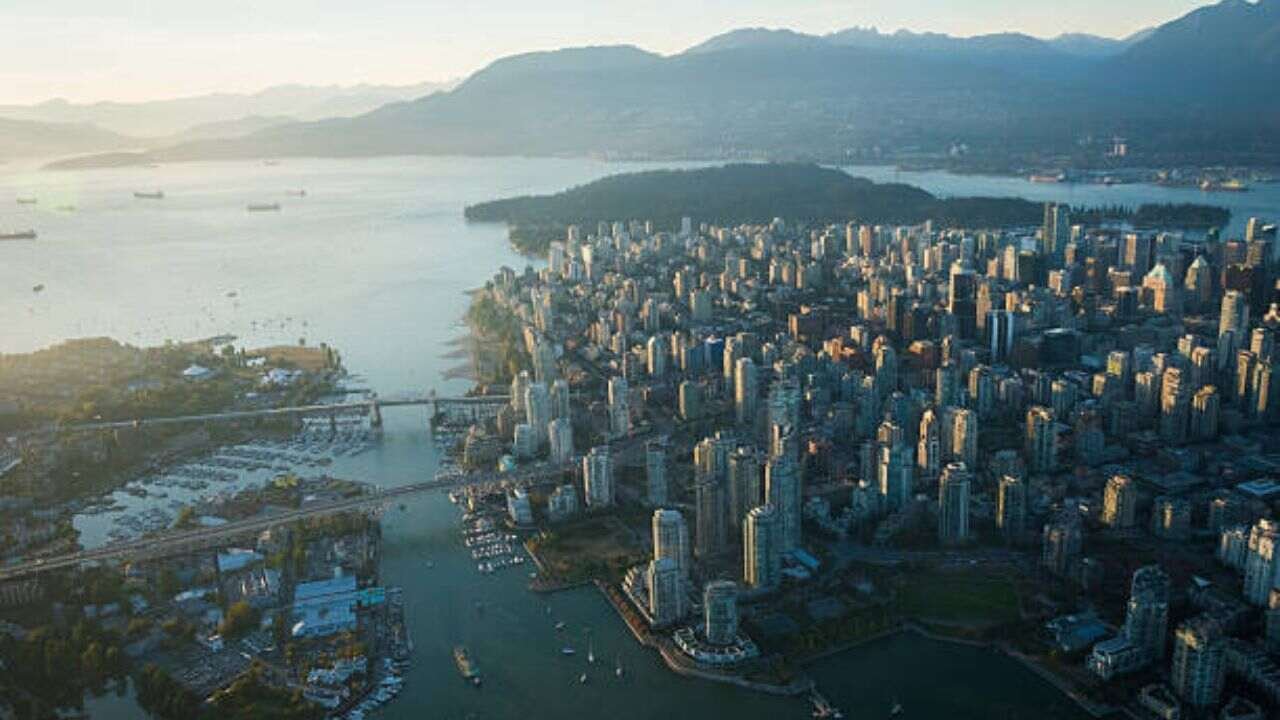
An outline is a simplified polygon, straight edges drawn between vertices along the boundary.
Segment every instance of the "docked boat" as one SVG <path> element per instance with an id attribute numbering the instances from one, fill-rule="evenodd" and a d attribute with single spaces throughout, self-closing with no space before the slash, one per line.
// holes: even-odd
<path id="1" fill-rule="evenodd" d="M 133 195 L 135 199 L 150 200 L 161 200 L 165 198 L 164 192 L 159 190 L 154 191 L 135 191 Z"/>
<path id="2" fill-rule="evenodd" d="M 0 241 L 11 240 L 35 240 L 37 236 L 36 230 L 21 230 L 19 231 L 0 231 Z"/>
<path id="3" fill-rule="evenodd" d="M 254 203 L 248 205 L 247 208 L 249 212 L 276 212 L 281 210 L 281 205 L 278 203 Z"/>
<path id="4" fill-rule="evenodd" d="M 481 677 L 478 667 L 471 658 L 466 647 L 460 645 L 454 647 L 453 652 L 454 659 L 459 671 L 467 681 L 476 686 L 481 685 Z"/>

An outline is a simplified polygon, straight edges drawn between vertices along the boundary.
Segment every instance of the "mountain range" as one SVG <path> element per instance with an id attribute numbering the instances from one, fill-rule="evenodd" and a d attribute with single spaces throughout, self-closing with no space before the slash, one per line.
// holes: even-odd
<path id="1" fill-rule="evenodd" d="M 226 123 L 252 124 L 252 119 L 271 118 L 275 124 L 363 114 L 386 104 L 420 97 L 453 87 L 455 82 L 426 82 L 409 85 L 380 85 L 364 84 L 349 86 L 278 85 L 253 93 L 218 93 L 143 102 L 115 102 L 73 103 L 63 99 L 55 99 L 32 105 L 0 105 L 0 118 L 50 123 L 88 123 L 119 134 L 138 137 L 177 139 L 194 128 Z"/>
<path id="2" fill-rule="evenodd" d="M 299 155 L 457 154 L 606 155 L 618 157 L 793 158 L 856 160 L 919 155 L 984 157 L 1006 165 L 1059 161 L 1085 165 L 1102 159 L 1113 135 L 1129 138 L 1130 164 L 1280 164 L 1280 95 L 1270 91 L 1280 73 L 1280 0 L 1224 0 L 1120 41 L 1072 34 L 1044 40 L 1013 33 L 960 38 L 930 33 L 885 33 L 856 28 L 819 36 L 783 30 L 743 29 L 718 36 L 673 56 L 662 56 L 629 46 L 591 47 L 516 55 L 498 60 L 450 90 L 388 104 L 356 116 L 272 125 L 236 138 L 211 138 L 153 146 L 152 161 Z"/>

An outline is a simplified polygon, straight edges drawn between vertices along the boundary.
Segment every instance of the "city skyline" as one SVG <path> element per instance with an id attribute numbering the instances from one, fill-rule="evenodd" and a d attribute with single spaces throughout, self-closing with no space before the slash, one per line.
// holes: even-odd
<path id="1" fill-rule="evenodd" d="M 881 0 L 853 3 L 824 0 L 786 4 L 763 0 L 686 5 L 663 0 L 626 15 L 580 0 L 558 0 L 533 7 L 501 0 L 460 8 L 441 2 L 412 3 L 384 0 L 358 7 L 326 1 L 317 4 L 286 0 L 265 6 L 237 0 L 208 9 L 194 2 L 107 9 L 90 0 L 63 0 L 49 4 L 17 0 L 8 9 L 0 34 L 4 70 L 0 70 L 0 103 L 29 104 L 61 97 L 75 102 L 136 102 L 221 92 L 244 93 L 282 84 L 349 85 L 366 83 L 403 85 L 462 78 L 506 55 L 575 46 L 626 44 L 669 56 L 723 32 L 750 27 L 785 28 L 818 35 L 852 27 L 946 33 L 959 37 L 1014 31 L 1045 38 L 1081 32 L 1119 39 L 1172 20 L 1205 3 L 1188 0 L 1139 0 L 1122 6 L 1097 0 L 1075 0 L 1054 5 L 988 0 L 965 4 L 963 10 L 940 0 L 918 0 L 906 6 Z"/>

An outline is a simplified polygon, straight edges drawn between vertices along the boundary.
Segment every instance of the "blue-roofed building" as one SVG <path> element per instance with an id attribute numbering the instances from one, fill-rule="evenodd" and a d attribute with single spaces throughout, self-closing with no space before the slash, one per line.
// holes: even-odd
<path id="1" fill-rule="evenodd" d="M 360 608 L 380 604 L 385 597 L 382 588 L 357 589 L 356 577 L 347 575 L 325 580 L 299 584 L 296 588 L 292 613 L 294 622 L 291 633 L 295 638 L 323 637 L 342 632 L 355 630 L 357 623 L 356 611 Z"/>

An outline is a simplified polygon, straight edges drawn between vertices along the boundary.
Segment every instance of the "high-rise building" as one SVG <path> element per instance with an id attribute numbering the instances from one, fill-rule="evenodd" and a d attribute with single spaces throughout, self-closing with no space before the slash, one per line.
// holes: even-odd
<path id="1" fill-rule="evenodd" d="M 525 404 L 526 421 L 533 429 L 539 447 L 544 446 L 548 440 L 547 436 L 549 424 L 552 418 L 551 413 L 552 408 L 549 391 L 547 385 L 541 382 L 533 382 L 528 385 L 525 391 Z"/>
<path id="2" fill-rule="evenodd" d="M 672 559 L 680 570 L 682 577 L 687 577 L 692 567 L 690 552 L 688 526 L 682 514 L 678 510 L 659 509 L 654 511 L 651 522 L 653 559 Z"/>
<path id="3" fill-rule="evenodd" d="M 563 464 L 570 462 L 575 454 L 574 445 L 573 430 L 571 422 L 565 418 L 559 418 L 550 422 L 548 428 L 548 434 L 550 442 L 550 456 L 552 463 Z"/>
<path id="4" fill-rule="evenodd" d="M 1161 394 L 1160 437 L 1164 442 L 1175 445 L 1186 443 L 1190 416 L 1191 391 L 1179 368 L 1171 367 L 1165 370 L 1162 377 Z"/>
<path id="5" fill-rule="evenodd" d="M 725 478 L 723 474 L 704 476 L 695 481 L 695 551 L 698 557 L 704 560 L 720 557 L 728 548 L 728 508 Z"/>
<path id="6" fill-rule="evenodd" d="M 1073 567 L 1081 552 L 1083 541 L 1083 532 L 1078 515 L 1069 511 L 1059 513 L 1044 526 L 1042 538 L 1042 564 L 1052 572 L 1060 576 L 1066 576 Z"/>
<path id="7" fill-rule="evenodd" d="M 890 512 L 904 508 L 909 503 L 913 490 L 913 471 L 914 461 L 912 449 L 904 441 L 902 429 L 889 422 L 884 422 L 878 430 L 877 469 L 877 485 L 883 507 Z"/>
<path id="8" fill-rule="evenodd" d="M 728 456 L 728 486 L 730 513 L 729 524 L 734 531 L 741 527 L 743 520 L 749 511 L 763 502 L 763 479 L 760 459 L 754 447 L 739 446 Z"/>
<path id="9" fill-rule="evenodd" d="M 681 418 L 685 420 L 693 420 L 701 418 L 703 411 L 703 395 L 701 386 L 692 380 L 684 380 L 678 385 L 678 402 Z"/>
<path id="10" fill-rule="evenodd" d="M 1026 484 L 1019 477 L 1007 474 L 1000 477 L 998 488 L 996 516 L 996 525 L 1007 540 L 1017 540 L 1025 534 L 1027 526 L 1028 502 Z"/>
<path id="11" fill-rule="evenodd" d="M 773 382 L 770 387 L 767 406 L 768 416 L 767 420 L 769 427 L 780 426 L 795 428 L 800 428 L 800 416 L 801 396 L 800 387 L 798 381 L 790 377 L 785 377 Z"/>
<path id="12" fill-rule="evenodd" d="M 780 518 L 773 505 L 764 505 L 752 509 L 747 515 L 743 529 L 744 583 L 752 589 L 769 589 L 777 586 L 781 578 L 781 546 Z"/>
<path id="13" fill-rule="evenodd" d="M 1136 521 L 1136 513 L 1138 498 L 1138 491 L 1136 483 L 1130 477 L 1123 475 L 1115 475 L 1108 480 L 1104 492 L 1102 518 L 1102 522 L 1110 527 L 1122 529 L 1134 527 Z"/>
<path id="14" fill-rule="evenodd" d="M 668 485 L 666 461 L 666 448 L 661 442 L 649 441 L 646 445 L 646 501 L 652 506 L 661 506 L 666 504 L 668 500 Z"/>
<path id="15" fill-rule="evenodd" d="M 765 473 L 765 487 L 766 503 L 773 505 L 778 515 L 779 535 L 779 552 L 786 554 L 801 547 L 802 489 L 798 468 L 794 459 L 787 452 L 769 460 Z"/>
<path id="16" fill-rule="evenodd" d="M 1057 463 L 1058 444 L 1054 412 L 1042 406 L 1032 406 L 1026 413 L 1025 448 L 1028 471 L 1034 473 L 1049 473 L 1055 470 Z"/>
<path id="17" fill-rule="evenodd" d="M 1179 626 L 1175 632 L 1173 659 L 1171 670 L 1171 683 L 1174 690 L 1181 699 L 1196 708 L 1205 708 L 1215 705 L 1221 696 L 1225 675 L 1225 653 L 1223 632 L 1218 622 L 1206 615 L 1199 615 L 1191 618 Z"/>
<path id="18" fill-rule="evenodd" d="M 974 339 L 976 330 L 976 304 L 977 276 L 973 268 L 963 260 L 958 260 L 951 265 L 949 276 L 948 311 L 956 320 L 960 337 L 967 339 Z"/>
<path id="19" fill-rule="evenodd" d="M 1159 565 L 1149 565 L 1138 569 L 1132 576 L 1130 597 L 1125 621 L 1124 634 L 1129 643 L 1141 649 L 1149 660 L 1158 661 L 1164 656 L 1169 613 L 1170 579 Z"/>
<path id="20" fill-rule="evenodd" d="M 610 422 L 610 432 L 613 437 L 624 437 L 628 435 L 631 429 L 629 395 L 629 388 L 626 379 L 622 377 L 611 377 L 608 382 L 608 407 Z"/>
<path id="21" fill-rule="evenodd" d="M 587 506 L 594 509 L 611 506 L 614 500 L 614 469 L 612 457 L 608 446 L 598 446 L 592 448 L 588 455 L 583 458 L 584 493 Z"/>
<path id="22" fill-rule="evenodd" d="M 647 581 L 649 593 L 649 611 L 653 626 L 664 627 L 676 623 L 688 613 L 682 573 L 674 560 L 664 558 L 652 560 L 649 564 L 647 572 Z"/>
<path id="23" fill-rule="evenodd" d="M 920 477 L 925 481 L 931 481 L 940 475 L 942 463 L 942 453 L 940 420 L 933 408 L 927 408 L 922 415 L 920 423 L 916 459 Z"/>
<path id="24" fill-rule="evenodd" d="M 949 442 L 944 442 L 944 447 L 949 448 L 949 460 L 962 462 L 969 468 L 976 468 L 978 463 L 978 454 L 979 418 L 978 413 L 966 408 L 948 408 L 944 418 Z"/>
<path id="25" fill-rule="evenodd" d="M 938 518 L 938 538 L 943 545 L 955 545 L 967 542 L 969 535 L 969 499 L 971 475 L 964 463 L 951 463 L 943 470 L 939 485 Z"/>
<path id="26" fill-rule="evenodd" d="M 991 363 L 998 363 L 1008 358 L 1017 336 L 1017 316 L 1014 312 L 1006 310 L 992 310 L 986 314 L 986 330 Z"/>
<path id="27" fill-rule="evenodd" d="M 1277 586 L 1277 581 L 1280 577 L 1280 553 L 1277 546 L 1280 542 L 1280 525 L 1273 520 L 1264 518 L 1257 521 L 1252 528 L 1248 538 L 1247 555 L 1245 561 L 1244 596 L 1247 601 L 1256 606 L 1263 606 L 1267 603 L 1271 590 Z"/>
<path id="28" fill-rule="evenodd" d="M 647 370 L 650 377 L 661 378 L 666 375 L 670 359 L 670 351 L 663 335 L 654 335 L 647 341 Z"/>
<path id="29" fill-rule="evenodd" d="M 1225 291 L 1221 301 L 1218 334 L 1218 361 L 1223 364 L 1231 362 L 1243 345 L 1249 324 L 1249 310 L 1248 299 L 1243 292 L 1234 289 Z"/>
<path id="30" fill-rule="evenodd" d="M 756 366 L 750 358 L 740 358 L 735 365 L 734 378 L 734 393 L 735 415 L 736 420 L 739 425 L 749 425 L 755 422 L 757 409 L 758 383 Z"/>
<path id="31" fill-rule="evenodd" d="M 729 580 L 717 580 L 705 584 L 703 597 L 704 619 L 704 634 L 708 644 L 724 646 L 732 644 L 736 641 L 738 634 L 737 584 Z"/>
<path id="32" fill-rule="evenodd" d="M 557 378 L 552 384 L 550 390 L 550 396 L 552 407 L 552 414 L 553 418 L 571 420 L 571 392 L 567 381 L 562 378 Z"/>
<path id="33" fill-rule="evenodd" d="M 1184 303 L 1189 311 L 1196 312 L 1202 312 L 1209 308 L 1212 301 L 1214 287 L 1212 269 L 1202 255 L 1197 255 L 1189 266 L 1183 283 L 1184 291 Z"/>

